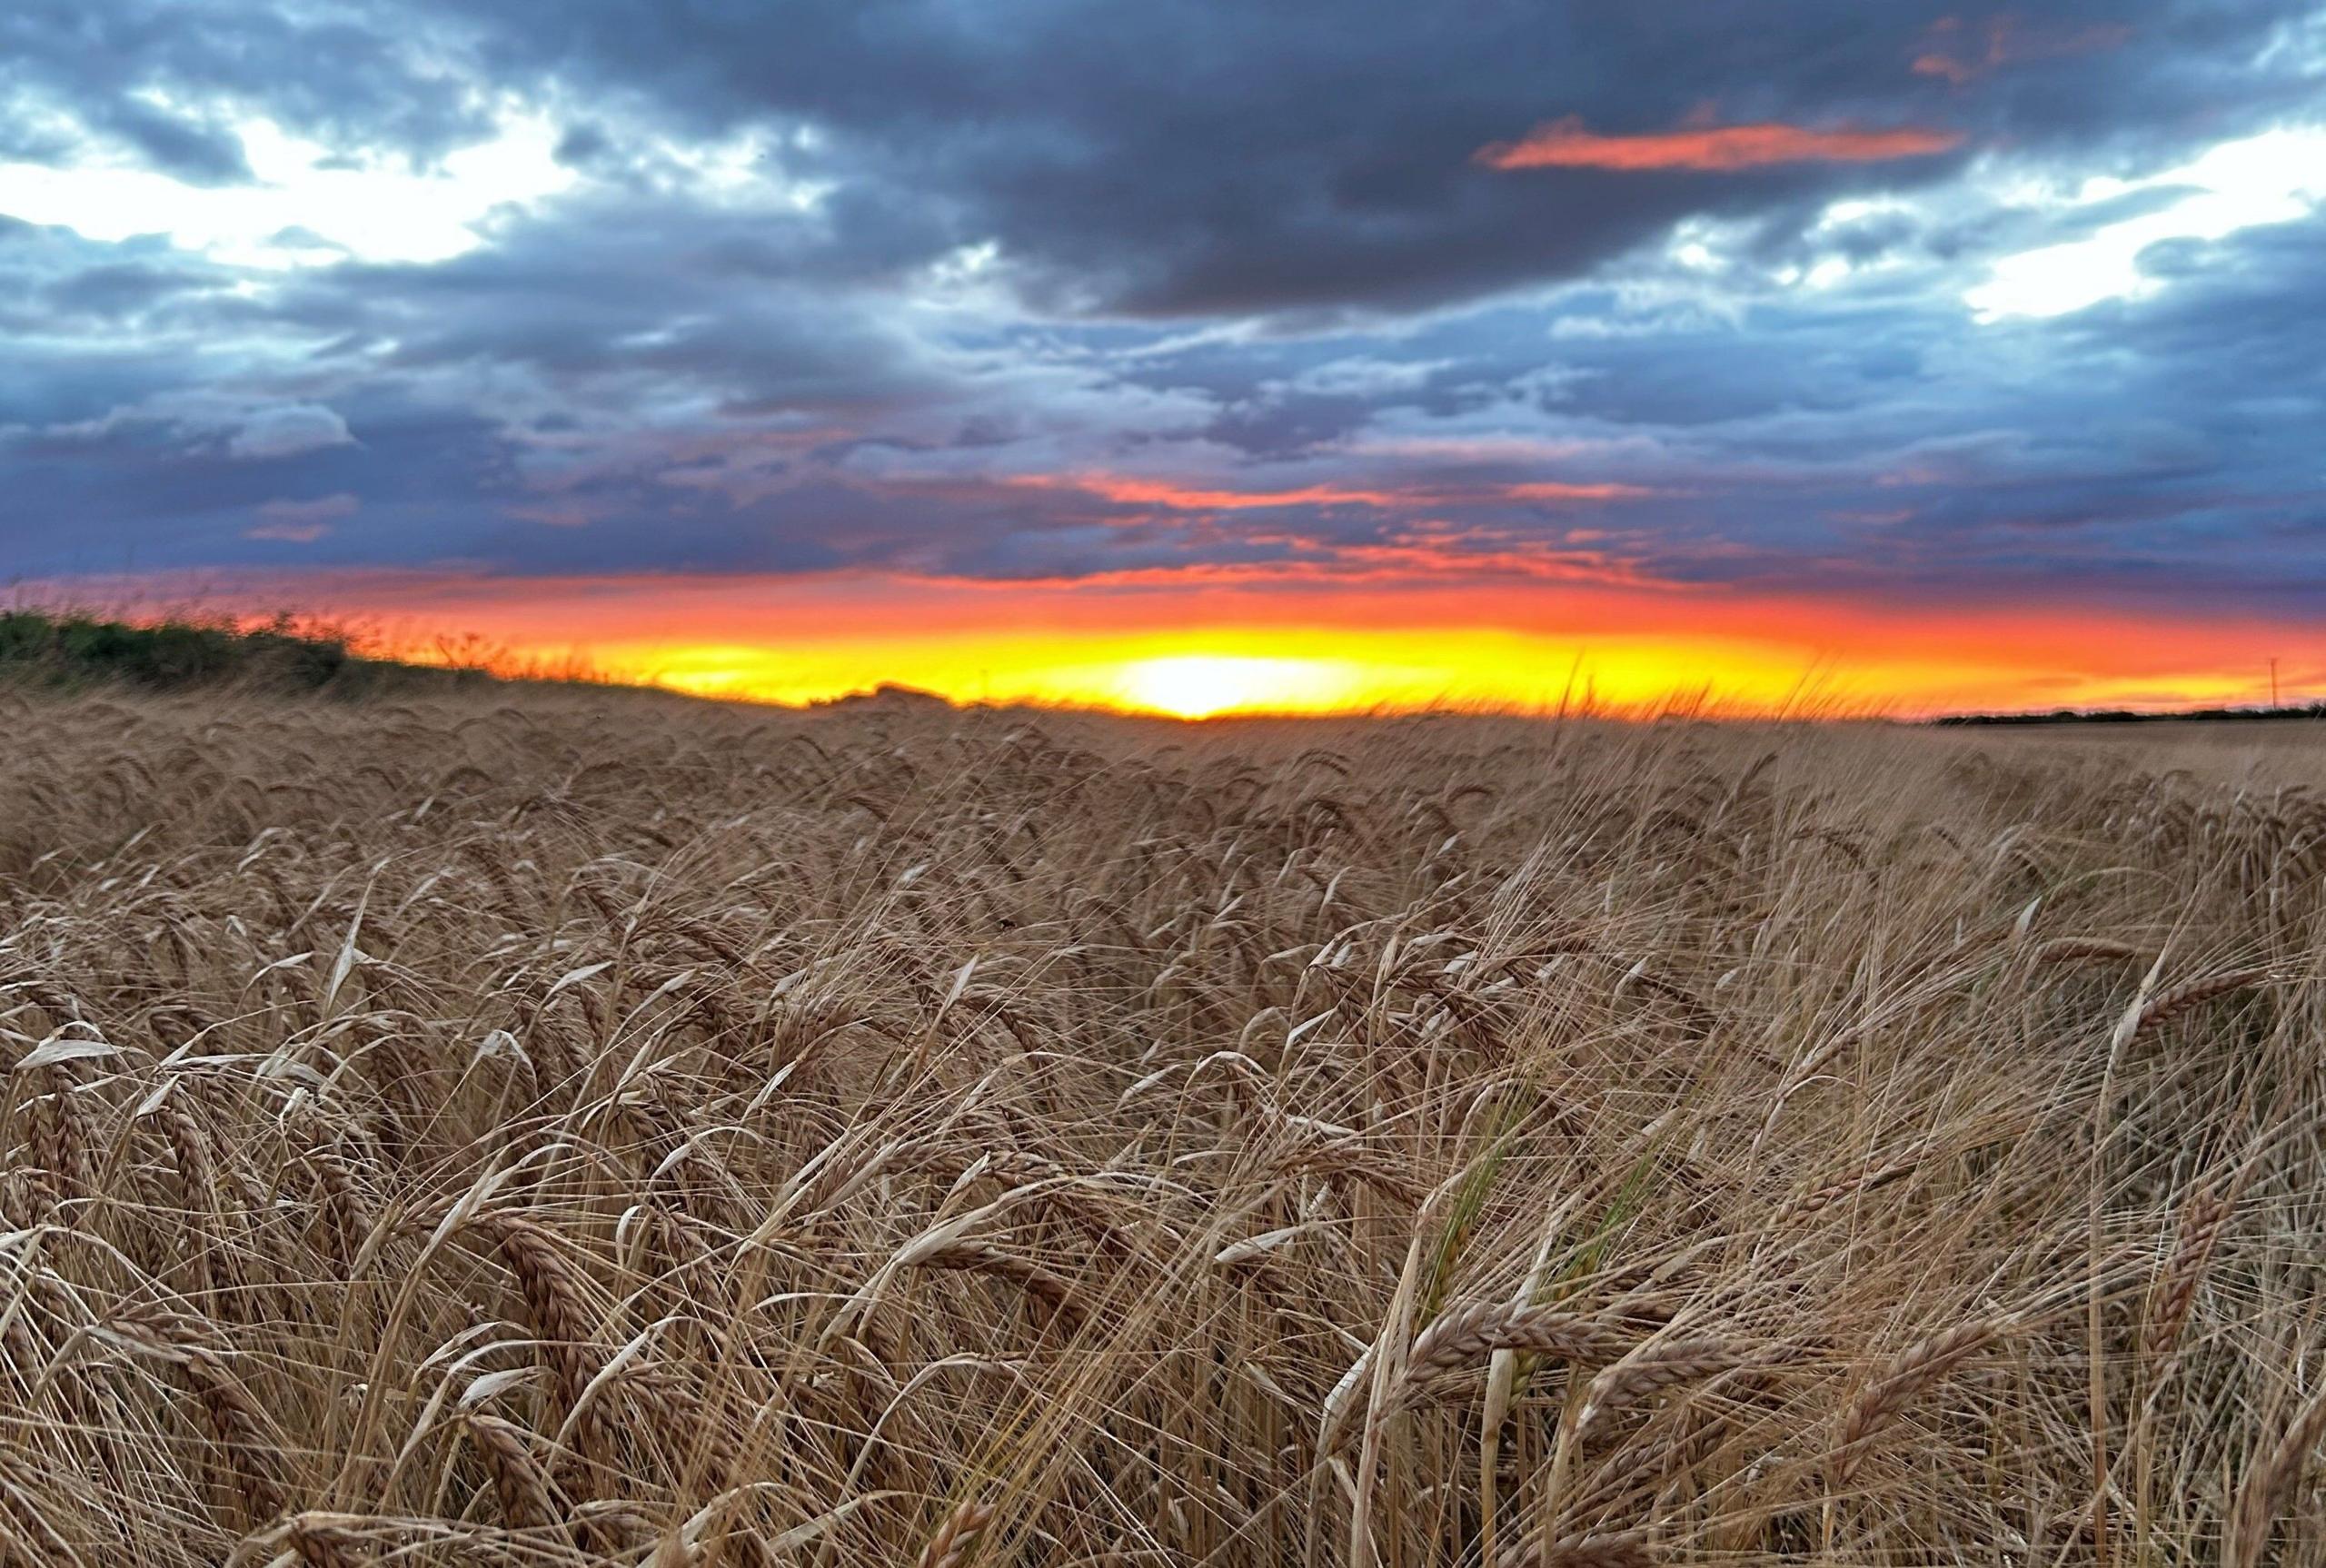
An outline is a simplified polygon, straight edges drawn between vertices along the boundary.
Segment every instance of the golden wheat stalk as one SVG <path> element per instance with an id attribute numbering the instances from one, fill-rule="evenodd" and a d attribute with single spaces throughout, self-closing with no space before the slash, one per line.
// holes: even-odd
<path id="1" fill-rule="evenodd" d="M 917 1560 L 918 1568 L 964 1568 L 996 1514 L 993 1506 L 967 1501 L 952 1509 L 926 1543 Z"/>
<path id="2" fill-rule="evenodd" d="M 1065 1280 L 1037 1265 L 991 1244 L 959 1239 L 915 1251 L 908 1260 L 911 1267 L 988 1274 L 1018 1285 L 1069 1329 L 1079 1325 L 1087 1315 L 1072 1288 Z"/>
<path id="3" fill-rule="evenodd" d="M 1597 1318 L 1553 1307 L 1501 1302 L 1483 1302 L 1458 1305 L 1441 1313 L 1415 1338 L 1389 1406 L 1395 1409 L 1420 1398 L 1426 1386 L 1437 1377 L 1505 1350 L 1556 1356 L 1576 1364 L 1606 1360 L 1621 1347 L 1615 1328 Z"/>
<path id="4" fill-rule="evenodd" d="M 1778 1212 L 1780 1217 L 1797 1218 L 1813 1216 L 1837 1203 L 1881 1188 L 1915 1171 L 1923 1162 L 1920 1156 L 1913 1156 L 1870 1168 L 1857 1176 L 1824 1186 L 1785 1204 Z"/>
<path id="5" fill-rule="evenodd" d="M 1652 1568 L 1655 1561 L 1644 1533 L 1635 1532 L 1568 1536 L 1557 1540 L 1522 1543 L 1503 1553 L 1497 1568 Z"/>
<path id="6" fill-rule="evenodd" d="M 2125 1038 L 2130 1039 L 2219 997 L 2266 984 L 2273 978 L 2270 969 L 2251 967 L 2191 980 L 2152 996 L 2140 1008 Z"/>
<path id="7" fill-rule="evenodd" d="M 1994 1342 L 2004 1328 L 2001 1319 L 1981 1319 L 1960 1324 L 1911 1345 L 1884 1365 L 1844 1407 L 1827 1463 L 1835 1485 L 1845 1485 L 1873 1447 L 1917 1399 L 1953 1374 L 1963 1363 Z"/>
<path id="8" fill-rule="evenodd" d="M 2232 1194 L 2217 1186 L 2208 1186 L 2198 1188 L 2183 1205 L 2175 1245 L 2152 1290 L 2143 1339 L 2144 1347 L 2152 1356 L 2165 1356 L 2175 1349 L 2190 1316 L 2202 1276 L 2235 1210 Z"/>
<path id="9" fill-rule="evenodd" d="M 1581 1438 L 1605 1414 L 1667 1389 L 1715 1377 L 1748 1364 L 1746 1353 L 1723 1338 L 1705 1336 L 1648 1343 L 1599 1372 L 1590 1383 L 1576 1418 L 1576 1435 Z"/>
<path id="10" fill-rule="evenodd" d="M 504 1521 L 514 1530 L 542 1529 L 554 1524 L 559 1517 L 548 1478 L 532 1458 L 526 1434 L 512 1424 L 485 1414 L 471 1413 L 465 1419 L 466 1430 L 486 1464 Z"/>
<path id="11" fill-rule="evenodd" d="M 2311 1395 L 2270 1446 L 2256 1454 L 2238 1491 L 2231 1516 L 2224 1559 L 2225 1568 L 2262 1568 L 2269 1556 L 2273 1523 L 2288 1511 L 2292 1492 L 2326 1434 L 2326 1388 Z"/>
<path id="12" fill-rule="evenodd" d="M 2132 944 L 2109 938 L 2083 937 L 2063 937 L 2047 939 L 2034 948 L 2032 957 L 2037 965 L 2053 965 L 2091 960 L 2128 960 L 2140 957 L 2140 950 Z"/>
<path id="13" fill-rule="evenodd" d="M 555 1376 L 564 1414 L 572 1421 L 577 1442 L 584 1456 L 602 1460 L 610 1445 L 610 1428 L 588 1397 L 602 1362 L 593 1350 L 592 1317 L 580 1277 L 562 1255 L 552 1235 L 537 1223 L 513 1216 L 495 1214 L 477 1216 L 471 1224 L 494 1239 L 519 1284 L 542 1360 Z"/>

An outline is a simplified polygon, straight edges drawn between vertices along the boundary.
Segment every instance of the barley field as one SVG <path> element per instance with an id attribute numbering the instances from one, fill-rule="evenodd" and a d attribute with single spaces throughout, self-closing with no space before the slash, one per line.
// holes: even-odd
<path id="1" fill-rule="evenodd" d="M 2326 1563 L 2326 1062 L 2325 744 L 2308 724 L 2092 735 L 1427 719 L 1184 727 L 1051 713 L 744 710 L 612 692 L 519 691 L 380 701 L 0 695 L 0 1558 L 11 1563 L 1065 1565 L 2211 1564 Z"/>

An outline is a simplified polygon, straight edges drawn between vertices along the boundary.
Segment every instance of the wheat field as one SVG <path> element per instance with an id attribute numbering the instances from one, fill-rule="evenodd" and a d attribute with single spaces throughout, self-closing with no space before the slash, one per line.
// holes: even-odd
<path id="1" fill-rule="evenodd" d="M 1426 719 L 1180 727 L 1061 714 L 753 711 L 612 693 L 534 691 L 389 701 L 0 696 L 0 1557 L 12 1563 L 1072 1565 L 2190 1564 L 2324 1563 L 2326 986 L 2326 811 L 2311 726 L 2109 736 Z"/>

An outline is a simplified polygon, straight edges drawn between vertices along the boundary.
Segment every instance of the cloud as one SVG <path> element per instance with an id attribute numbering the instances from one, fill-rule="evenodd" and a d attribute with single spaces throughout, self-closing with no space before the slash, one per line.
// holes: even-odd
<path id="1" fill-rule="evenodd" d="M 263 522 L 244 529 L 240 536 L 246 540 L 301 543 L 312 543 L 323 538 L 331 531 L 329 525 L 322 522 Z"/>
<path id="2" fill-rule="evenodd" d="M 1392 0 L 1079 6 L 1009 0 L 890 0 L 873 37 L 857 4 L 800 0 L 782 25 L 706 0 L 336 0 L 328 8 L 251 0 L 239 15 L 155 0 L 21 0 L 0 15 L 0 46 L 25 95 L 0 108 L 0 157 L 37 161 L 54 223 L 0 224 L 0 561 L 10 574 L 111 565 L 229 571 L 297 557 L 303 571 L 405 570 L 518 581 L 572 573 L 840 574 L 968 583 L 1386 583 L 1511 577 L 1955 601 L 2032 587 L 2072 596 L 2182 593 L 2236 611 L 2291 602 L 2326 578 L 2314 432 L 2326 415 L 2316 213 L 2288 201 L 2235 225 L 2186 221 L 2204 150 L 2314 112 L 2326 60 L 2283 2 L 2144 0 L 2132 26 L 2104 0 L 2035 0 L 2003 33 L 1925 0 L 1700 7 L 1683 30 L 1637 8 L 1489 3 L 1458 25 Z M 2051 316 L 1973 310 L 2010 257 L 2043 256 L 2077 281 Z M 235 138 L 260 183 L 199 147 L 127 139 L 124 104 Z"/>
<path id="3" fill-rule="evenodd" d="M 39 292 L 42 303 L 54 312 L 114 320 L 133 316 L 189 293 L 217 286 L 218 279 L 195 266 L 124 261 L 87 267 L 45 283 Z"/>
<path id="4" fill-rule="evenodd" d="M 0 55 L 9 62 L 14 101 L 0 107 L 0 142 L 12 117 L 54 122 L 62 109 L 101 134 L 118 138 L 147 165 L 200 184 L 245 180 L 238 141 L 209 109 L 256 105 L 286 128 L 333 142 L 391 144 L 424 159 L 434 157 L 489 122 L 489 94 L 476 94 L 460 68 L 470 38 L 441 19 L 408 18 L 402 26 L 385 7 L 365 3 L 316 6 L 256 1 L 230 7 L 185 5 L 180 0 L 13 0 L 0 18 Z"/>
<path id="5" fill-rule="evenodd" d="M 1084 491 L 1126 506 L 1156 507 L 1172 511 L 1228 511 L 1290 507 L 1384 506 L 1394 504 L 1397 498 L 1387 492 L 1326 485 L 1312 485 L 1280 491 L 1250 491 L 1203 487 L 1162 480 L 1095 474 L 1020 476 L 1010 482 L 1037 489 L 1067 489 Z"/>
<path id="6" fill-rule="evenodd" d="M 130 145 L 149 166 L 194 184 L 216 186 L 253 178 L 239 137 L 230 129 L 133 99 L 122 99 L 104 106 L 95 120 L 96 127 Z"/>
<path id="7" fill-rule="evenodd" d="M 1528 481 L 1507 486 L 1503 492 L 1509 500 L 1526 501 L 1600 501 L 1636 499 L 1653 494 L 1654 491 L 1643 486 L 1613 482 Z"/>
<path id="8" fill-rule="evenodd" d="M 1237 511 L 1293 508 L 1367 507 L 1380 509 L 1419 508 L 1496 502 L 1575 502 L 1639 499 L 1655 493 L 1645 486 L 1609 481 L 1586 482 L 1535 481 L 1509 483 L 1387 485 L 1367 488 L 1331 484 L 1312 484 L 1279 490 L 1235 490 L 1158 479 L 1089 473 L 1016 476 L 1007 482 L 1029 489 L 1079 491 L 1124 506 L 1158 508 L 1176 511 Z"/>
<path id="9" fill-rule="evenodd" d="M 2123 155 L 2183 135 L 2199 114 L 2222 136 L 2267 119 L 2316 90 L 2306 50 L 2279 46 L 2291 0 L 2145 0 L 2133 28 L 2108 0 L 2026 0 L 2003 19 L 1962 18 L 1947 0 L 1793 0 L 1783 7 L 1700 6 L 1683 28 L 1639 8 L 1490 4 L 1455 25 L 1397 0 L 1296 0 L 1244 8 L 1186 0 L 1106 9 L 1011 0 L 890 0 L 870 30 L 855 0 L 800 0 L 782 21 L 701 0 L 510 0 L 485 9 L 451 0 L 343 0 L 326 8 L 257 0 L 227 13 L 160 0 L 18 0 L 0 30 L 15 76 L 86 126 L 144 113 L 194 132 L 239 134 L 265 183 L 234 182 L 226 153 L 144 155 L 189 187 L 221 179 L 246 218 L 234 243 L 279 267 L 330 259 L 263 244 L 263 234 L 301 225 L 368 256 L 432 260 L 494 242 L 510 203 L 548 203 L 577 180 L 790 214 L 770 245 L 734 236 L 728 264 L 764 275 L 929 280 L 949 271 L 1047 314 L 1140 318 L 1345 312 L 1394 313 L 1576 279 L 1693 218 L 1782 217 L 1873 186 L 1929 184 L 1953 169 L 1933 144 Z M 1473 155 L 1548 111 L 1573 120 L 1524 181 L 1504 180 Z M 83 165 L 75 188 L 99 178 L 184 236 L 204 232 L 184 194 Z M 1910 64 L 1943 51 L 2014 65 L 1962 89 Z M 1752 181 L 1641 180 L 1606 190 L 1605 169 L 1660 168 L 1755 173 Z M 42 117 L 0 111 L 0 141 L 39 142 Z M 40 193 L 50 219 L 75 208 L 71 191 Z M 319 150 L 313 164 L 277 169 L 286 147 Z M 1687 122 L 1707 102 L 1725 111 L 1718 125 Z M 1680 128 L 1618 136 L 1616 124 Z"/>
<path id="10" fill-rule="evenodd" d="M 1611 136 L 1586 131 L 1580 116 L 1569 116 L 1539 127 L 1519 142 L 1490 144 L 1476 154 L 1477 162 L 1499 171 L 1556 168 L 1625 171 L 1674 170 L 1729 172 L 1804 163 L 1870 163 L 1935 155 L 1960 147 L 1964 138 L 1959 132 L 1909 127 L 1817 129 L 1777 123 L 1695 126 L 1670 132 Z"/>
<path id="11" fill-rule="evenodd" d="M 1885 183 L 1929 183 L 1953 162 L 1929 154 L 1933 138 L 2032 150 L 2152 145 L 2202 113 L 2226 135 L 2309 88 L 2299 58 L 2253 64 L 2286 15 L 2285 0 L 2150 0 L 2120 47 L 2060 52 L 1965 92 L 1908 69 L 1953 8 L 1943 0 L 1903 0 L 1871 13 L 1854 0 L 1794 0 L 1782 7 L 1700 6 L 1680 28 L 1655 12 L 1569 5 L 1477 6 L 1457 25 L 1396 0 L 1299 0 L 1245 8 L 1187 0 L 1107 9 L 988 0 L 968 12 L 946 0 L 894 0 L 875 34 L 844 0 L 802 0 L 777 28 L 751 11 L 638 0 L 512 0 L 487 10 L 416 0 L 395 12 L 490 64 L 499 91 L 542 90 L 590 111 L 568 118 L 590 169 L 648 168 L 656 147 L 759 136 L 782 177 L 823 190 L 831 251 L 864 270 L 933 269 L 961 254 L 989 253 L 988 280 L 1048 313 L 1153 316 L 1343 310 L 1396 312 L 1579 276 L 1692 215 L 1768 213 Z M 1498 180 L 1472 155 L 1549 110 L 1587 125 L 1679 125 L 1708 101 L 1727 112 L 1695 146 L 1664 146 L 1685 167 L 1759 170 L 1754 182 L 1650 181 L 1608 193 L 1599 165 L 1545 164 L 1526 182 Z M 2013 8 L 2021 38 L 2073 39 L 2123 21 L 2104 0 L 2035 0 Z M 1653 140 L 1600 135 L 1610 146 L 1567 148 L 1605 157 L 1655 154 Z"/>
<path id="12" fill-rule="evenodd" d="M 2003 12 L 1972 26 L 1962 16 L 1950 15 L 1931 25 L 1925 48 L 1913 58 L 1910 68 L 1915 75 L 1940 77 L 1959 88 L 2003 67 L 2072 58 L 2080 55 L 2121 47 L 2132 37 L 2133 27 L 2122 23 L 2099 23 L 2065 26 L 2031 26 L 2024 18 Z"/>
<path id="13" fill-rule="evenodd" d="M 301 543 L 312 543 L 330 533 L 333 523 L 355 514 L 362 509 L 360 500 L 353 493 L 343 491 L 309 500 L 273 500 L 255 508 L 259 521 L 243 531 L 242 537 L 248 540 Z"/>
<path id="14" fill-rule="evenodd" d="M 257 391 L 238 391 L 229 386 L 171 384 L 113 404 L 88 417 L 48 422 L 19 434 L 31 436 L 46 448 L 117 459 L 124 449 L 144 449 L 164 443 L 205 460 L 219 458 L 253 462 L 292 458 L 355 442 L 344 419 L 333 408 L 313 402 L 280 400 Z M 133 374 L 175 367 L 133 363 L 126 368 Z"/>
<path id="15" fill-rule="evenodd" d="M 354 439 L 343 418 L 334 410 L 316 404 L 294 403 L 263 408 L 249 413 L 227 439 L 226 450 L 233 457 L 254 460 L 280 459 L 352 442 Z"/>

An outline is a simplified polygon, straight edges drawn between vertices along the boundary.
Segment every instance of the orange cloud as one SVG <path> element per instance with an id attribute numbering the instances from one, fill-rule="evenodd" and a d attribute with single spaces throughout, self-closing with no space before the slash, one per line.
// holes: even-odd
<path id="1" fill-rule="evenodd" d="M 1579 483 L 1555 481 L 1532 481 L 1505 487 L 1500 492 L 1503 498 L 1514 501 L 1596 501 L 1642 498 L 1656 493 L 1647 488 L 1622 483 Z"/>
<path id="2" fill-rule="evenodd" d="M 1655 493 L 1643 487 L 1614 482 L 1531 481 L 1506 485 L 1419 487 L 1401 490 L 1367 489 L 1323 484 L 1280 490 L 1237 491 L 1181 484 L 1162 480 L 1098 473 L 1020 476 L 1007 481 L 1021 488 L 1079 491 L 1119 504 L 1149 506 L 1176 511 L 1239 511 L 1295 506 L 1359 505 L 1385 508 L 1493 501 L 1606 501 L 1641 498 Z"/>
<path id="3" fill-rule="evenodd" d="M 1982 67 L 1944 54 L 1930 53 L 1916 56 L 1912 65 L 1912 73 L 1918 75 L 1941 77 L 1958 86 L 1965 84 L 1982 73 Z"/>
<path id="4" fill-rule="evenodd" d="M 1248 510 L 1298 505 L 1394 505 L 1399 498 L 1392 492 L 1321 485 L 1278 491 L 1242 491 L 1185 486 L 1165 481 L 1107 475 L 1080 474 L 1056 478 L 1042 476 L 1015 481 L 1039 488 L 1072 488 L 1124 504 L 1158 506 L 1171 510 L 1207 511 Z"/>
<path id="5" fill-rule="evenodd" d="M 1675 169 L 1725 172 L 1806 162 L 1875 162 L 1942 154 L 1962 144 L 1961 133 L 1917 127 L 1818 129 L 1774 122 L 1688 127 L 1674 131 L 1630 135 L 1602 134 L 1585 130 L 1580 117 L 1572 115 L 1539 127 L 1520 142 L 1492 144 L 1476 154 L 1477 161 L 1498 171 L 1556 167 L 1635 171 Z"/>
<path id="6" fill-rule="evenodd" d="M 268 521 L 244 529 L 241 536 L 252 541 L 301 543 L 313 543 L 322 539 L 331 531 L 329 525 L 320 522 Z"/>
<path id="7" fill-rule="evenodd" d="M 1983 48 L 1965 49 L 1961 18 L 1948 17 L 1929 28 L 1930 45 L 1912 62 L 1913 74 L 1943 79 L 1958 87 L 2001 67 L 2069 57 L 2120 47 L 2132 35 L 2129 25 L 2097 25 L 2073 31 L 2033 31 L 2009 15 L 1990 17 L 1983 26 Z"/>

